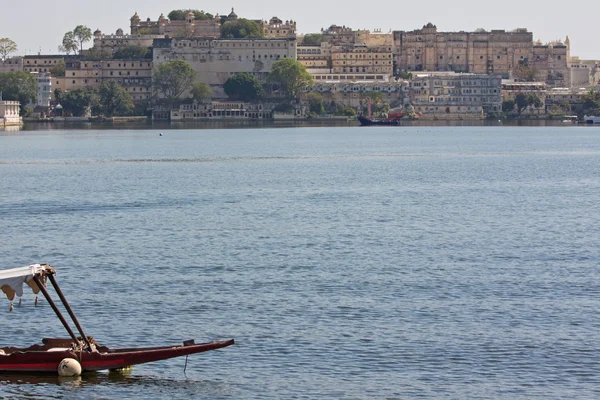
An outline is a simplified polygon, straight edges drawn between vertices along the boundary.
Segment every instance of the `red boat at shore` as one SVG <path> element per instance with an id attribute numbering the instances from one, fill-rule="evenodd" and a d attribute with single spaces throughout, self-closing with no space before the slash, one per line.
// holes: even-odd
<path id="1" fill-rule="evenodd" d="M 64 360 L 71 360 L 78 364 L 79 372 L 87 372 L 103 370 L 123 369 L 134 365 L 184 356 L 226 347 L 234 344 L 234 339 L 197 344 L 192 340 L 185 341 L 182 345 L 177 345 L 156 347 L 111 349 L 96 343 L 92 337 L 86 335 L 56 281 L 54 268 L 46 264 L 36 264 L 26 267 L 0 271 L 0 288 L 11 302 L 9 309 L 13 309 L 12 301 L 17 297 L 22 297 L 24 284 L 28 285 L 36 295 L 41 292 L 69 334 L 70 338 L 42 338 L 42 345 L 34 345 L 26 348 L 6 347 L 0 348 L 0 372 L 59 372 L 59 367 Z M 49 279 L 55 291 L 78 331 L 79 337 L 75 334 L 47 290 L 46 284 Z"/>
<path id="2" fill-rule="evenodd" d="M 390 110 L 388 114 L 387 118 L 375 119 L 371 117 L 371 101 L 369 98 L 368 105 L 368 116 L 357 116 L 358 120 L 362 126 L 373 126 L 382 125 L 386 126 L 395 125 L 400 125 L 400 120 L 405 116 L 404 112 L 397 110 Z"/>

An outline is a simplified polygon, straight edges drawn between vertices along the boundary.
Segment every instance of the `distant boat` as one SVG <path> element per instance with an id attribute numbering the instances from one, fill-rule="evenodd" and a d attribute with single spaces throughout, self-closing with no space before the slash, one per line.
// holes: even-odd
<path id="1" fill-rule="evenodd" d="M 377 119 L 371 117 L 371 101 L 369 98 L 368 107 L 368 116 L 358 116 L 357 118 L 361 125 L 362 126 L 385 125 L 400 125 L 400 119 L 404 116 L 404 112 L 397 110 L 390 110 L 387 118 Z"/>
<path id="2" fill-rule="evenodd" d="M 400 118 L 402 118 L 402 116 L 393 118 L 379 119 L 374 119 L 362 116 L 357 116 L 359 122 L 360 122 L 361 126 L 384 125 L 400 125 Z"/>
<path id="3" fill-rule="evenodd" d="M 584 122 L 587 124 L 600 124 L 600 116 L 586 116 L 588 115 L 584 116 Z"/>

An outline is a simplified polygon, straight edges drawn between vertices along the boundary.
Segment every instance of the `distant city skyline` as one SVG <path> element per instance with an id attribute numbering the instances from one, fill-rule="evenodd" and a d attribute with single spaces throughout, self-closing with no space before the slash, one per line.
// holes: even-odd
<path id="1" fill-rule="evenodd" d="M 114 33 L 119 27 L 129 34 L 129 19 L 137 11 L 142 19 L 150 18 L 155 21 L 161 13 L 167 14 L 173 9 L 202 9 L 211 13 L 229 14 L 232 6 L 240 17 L 252 19 L 268 19 L 276 15 L 283 20 L 292 19 L 297 22 L 298 34 L 317 32 L 333 24 L 349 26 L 353 29 L 379 29 L 383 32 L 394 30 L 411 31 L 431 22 L 437 26 L 439 31 L 473 31 L 479 28 L 488 30 L 526 28 L 533 33 L 534 40 L 540 40 L 544 43 L 556 40 L 564 40 L 568 34 L 571 44 L 571 55 L 586 59 L 600 59 L 600 46 L 592 32 L 597 23 L 600 7 L 598 2 L 588 0 L 578 3 L 578 12 L 566 12 L 563 7 L 551 7 L 546 1 L 522 2 L 514 0 L 507 0 L 495 6 L 475 0 L 460 0 L 450 4 L 437 0 L 411 6 L 388 0 L 382 0 L 365 9 L 364 2 L 344 2 L 342 8 L 338 2 L 326 2 L 311 0 L 289 3 L 272 0 L 264 0 L 257 4 L 246 2 L 215 7 L 214 3 L 195 1 L 166 2 L 155 0 L 135 0 L 124 3 L 113 0 L 85 3 L 63 0 L 59 9 L 52 3 L 40 2 L 34 5 L 27 2 L 13 2 L 0 27 L 0 37 L 8 37 L 18 44 L 18 55 L 33 54 L 55 54 L 65 32 L 80 24 L 85 25 L 94 30 L 98 28 L 104 33 Z"/>

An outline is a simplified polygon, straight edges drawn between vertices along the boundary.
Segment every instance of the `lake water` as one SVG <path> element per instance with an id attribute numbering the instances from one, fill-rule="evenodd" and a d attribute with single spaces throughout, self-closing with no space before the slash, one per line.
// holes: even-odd
<path id="1" fill-rule="evenodd" d="M 56 267 L 58 280 L 88 334 L 109 347 L 180 343 L 193 337 L 197 342 L 235 338 L 235 346 L 190 357 L 184 374 L 185 358 L 137 366 L 127 375 L 100 373 L 73 379 L 0 375 L 0 398 L 305 399 L 529 399 L 600 398 L 600 129 L 593 127 L 420 127 L 351 127 L 172 130 L 104 130 L 52 130 L 0 132 L 0 265 L 2 270 L 44 261 Z M 31 292 L 11 314 L 6 299 L 0 301 L 0 346 L 37 344 L 42 337 L 68 337 L 45 301 L 35 308 Z"/>

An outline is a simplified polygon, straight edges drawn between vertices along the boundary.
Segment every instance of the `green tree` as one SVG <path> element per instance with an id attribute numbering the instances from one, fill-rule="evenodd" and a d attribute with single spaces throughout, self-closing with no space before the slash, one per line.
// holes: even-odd
<path id="1" fill-rule="evenodd" d="M 154 71 L 152 81 L 153 87 L 157 94 L 162 96 L 171 107 L 174 103 L 185 91 L 189 89 L 196 78 L 196 73 L 189 63 L 184 60 L 178 59 L 159 64 Z"/>
<path id="2" fill-rule="evenodd" d="M 72 52 L 74 53 L 77 51 L 78 47 L 76 39 L 74 34 L 71 30 L 70 32 L 66 32 L 64 36 L 63 37 L 62 44 L 63 45 L 59 46 L 59 51 L 64 52 L 68 55 Z"/>
<path id="3" fill-rule="evenodd" d="M 0 91 L 4 100 L 17 101 L 21 102 L 21 112 L 23 115 L 27 103 L 35 101 L 38 94 L 38 87 L 36 79 L 28 72 L 21 71 L 19 72 L 12 72 L 0 73 Z"/>
<path id="4" fill-rule="evenodd" d="M 323 103 L 323 98 L 321 94 L 316 92 L 309 92 L 306 97 L 309 104 L 309 111 L 318 115 L 322 115 L 325 111 Z"/>
<path id="5" fill-rule="evenodd" d="M 297 61 L 290 58 L 285 58 L 275 62 L 273 65 L 268 77 L 268 81 L 276 85 L 284 92 L 287 97 L 292 98 L 296 97 L 299 92 L 304 88 L 313 84 L 313 79 L 304 66 Z"/>
<path id="6" fill-rule="evenodd" d="M 92 105 L 93 99 L 93 94 L 90 90 L 84 89 L 77 89 L 72 91 L 64 92 L 61 96 L 61 104 L 63 107 L 63 112 L 70 114 L 77 117 L 84 116 L 90 111 Z"/>
<path id="7" fill-rule="evenodd" d="M 369 99 L 371 102 L 371 108 L 372 114 L 377 115 L 387 114 L 390 108 L 389 104 L 384 101 L 384 97 L 383 93 L 379 92 L 367 92 L 363 97 L 363 113 L 367 114 L 368 110 L 368 105 Z"/>
<path id="8" fill-rule="evenodd" d="M 8 38 L 0 38 L 0 59 L 3 61 L 12 53 L 17 51 L 17 45 L 15 42 Z"/>
<path id="9" fill-rule="evenodd" d="M 87 50 L 86 50 L 81 53 L 82 57 L 87 60 L 109 60 L 113 58 L 113 54 L 111 50 L 106 48 L 97 47 L 93 47 Z"/>
<path id="10" fill-rule="evenodd" d="M 600 92 L 598 92 L 592 88 L 583 96 L 583 102 L 582 109 L 583 113 L 588 115 L 595 114 L 597 109 L 600 108 Z"/>
<path id="11" fill-rule="evenodd" d="M 403 71 L 402 71 L 398 74 L 398 78 L 407 80 L 411 80 L 413 76 L 411 72 Z"/>
<path id="12" fill-rule="evenodd" d="M 92 30 L 86 26 L 80 25 L 79 25 L 73 30 L 73 34 L 75 39 L 79 45 L 79 52 L 81 53 L 83 49 L 83 43 L 90 41 L 92 38 Z"/>
<path id="13" fill-rule="evenodd" d="M 326 41 L 325 37 L 323 34 L 313 33 L 309 33 L 304 36 L 302 43 L 303 46 L 319 46 L 321 43 Z"/>
<path id="14" fill-rule="evenodd" d="M 528 105 L 533 106 L 536 108 L 539 108 L 543 106 L 543 102 L 541 100 L 537 95 L 533 94 L 529 94 L 527 97 L 527 101 Z"/>
<path id="15" fill-rule="evenodd" d="M 502 105 L 502 109 L 503 111 L 508 113 L 513 111 L 514 110 L 515 102 L 514 100 L 511 99 L 503 101 Z"/>
<path id="16" fill-rule="evenodd" d="M 55 64 L 52 65 L 49 69 L 49 71 L 52 77 L 63 77 L 65 76 L 65 72 L 66 66 L 64 61 L 62 60 L 61 60 Z"/>
<path id="17" fill-rule="evenodd" d="M 173 10 L 169 13 L 167 17 L 172 21 L 179 20 L 185 20 L 186 15 L 190 10 L 194 14 L 196 20 L 211 20 L 215 17 L 213 15 L 203 10 L 191 10 L 177 9 L 179 10 Z"/>
<path id="18" fill-rule="evenodd" d="M 197 82 L 192 85 L 190 93 L 193 99 L 199 103 L 205 100 L 205 99 L 209 99 L 212 95 L 212 89 L 206 83 L 202 82 Z"/>
<path id="19" fill-rule="evenodd" d="M 114 53 L 112 57 L 115 59 L 126 60 L 138 59 L 151 58 L 152 54 L 150 49 L 146 47 L 134 45 L 129 45 L 131 46 L 126 46 L 118 48 Z"/>
<path id="20" fill-rule="evenodd" d="M 62 89 L 58 88 L 57 87 L 54 91 L 54 98 L 58 104 L 59 103 L 60 103 L 62 99 L 64 92 Z"/>
<path id="21" fill-rule="evenodd" d="M 224 85 L 224 90 L 228 97 L 234 100 L 238 100 L 247 102 L 256 100 L 260 98 L 264 95 L 262 85 L 257 81 L 255 77 L 247 73 L 238 73 L 227 80 Z"/>
<path id="22" fill-rule="evenodd" d="M 236 20 L 227 22 L 222 26 L 221 31 L 221 37 L 227 39 L 234 39 L 257 38 L 263 38 L 264 34 L 263 30 L 257 22 L 242 18 Z"/>
<path id="23" fill-rule="evenodd" d="M 99 91 L 99 107 L 105 115 L 111 117 L 115 115 L 128 115 L 133 111 L 134 107 L 133 101 L 130 94 L 114 80 L 110 80 L 103 83 Z"/>
<path id="24" fill-rule="evenodd" d="M 520 93 L 515 96 L 515 102 L 517 106 L 518 114 L 520 115 L 523 109 L 525 109 L 529 104 L 527 100 L 527 96 L 522 93 Z"/>
<path id="25" fill-rule="evenodd" d="M 519 62 L 519 64 L 514 68 L 513 73 L 514 77 L 519 81 L 528 82 L 536 82 L 539 72 L 539 70 L 533 67 L 529 66 L 528 60 L 524 60 Z"/>

